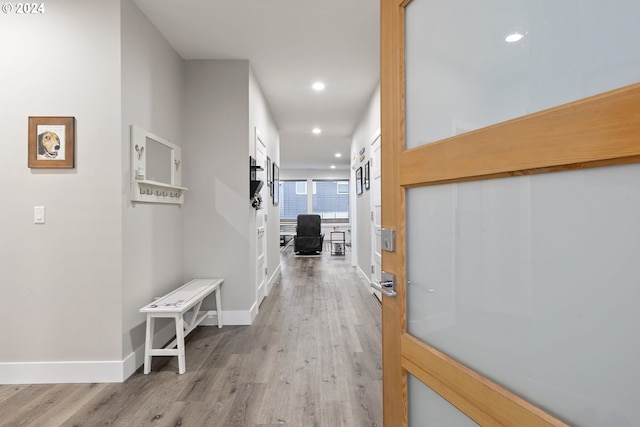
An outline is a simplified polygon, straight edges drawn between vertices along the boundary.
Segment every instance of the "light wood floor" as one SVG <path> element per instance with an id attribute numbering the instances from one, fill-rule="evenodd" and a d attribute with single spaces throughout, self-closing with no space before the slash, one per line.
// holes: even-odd
<path id="1" fill-rule="evenodd" d="M 177 375 L 177 357 L 154 357 L 151 375 L 143 375 L 140 370 L 122 384 L 71 384 L 0 386 L 0 425 L 44 427 L 63 426 L 262 426 L 303 426 L 336 427 L 382 426 L 380 309 L 348 262 L 350 253 L 345 257 L 331 256 L 326 251 L 321 258 L 294 258 L 289 250 L 281 253 L 283 272 L 261 307 L 253 326 L 200 327 L 189 336 L 186 348 L 187 373 Z"/>

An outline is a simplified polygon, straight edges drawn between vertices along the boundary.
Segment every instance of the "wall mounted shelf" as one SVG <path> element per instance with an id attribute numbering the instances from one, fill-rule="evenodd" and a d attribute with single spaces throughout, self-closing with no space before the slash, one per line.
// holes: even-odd
<path id="1" fill-rule="evenodd" d="M 257 171 L 263 171 L 264 169 L 263 167 L 256 164 L 256 160 L 251 156 L 250 157 L 250 199 L 252 199 L 257 192 L 259 192 L 263 185 L 263 181 L 257 178 Z"/>

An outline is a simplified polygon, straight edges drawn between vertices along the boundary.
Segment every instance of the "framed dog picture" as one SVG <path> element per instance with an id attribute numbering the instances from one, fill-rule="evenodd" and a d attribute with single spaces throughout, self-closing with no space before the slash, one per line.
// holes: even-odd
<path id="1" fill-rule="evenodd" d="M 29 117 L 28 138 L 28 167 L 33 168 L 74 168 L 75 138 L 75 117 Z"/>

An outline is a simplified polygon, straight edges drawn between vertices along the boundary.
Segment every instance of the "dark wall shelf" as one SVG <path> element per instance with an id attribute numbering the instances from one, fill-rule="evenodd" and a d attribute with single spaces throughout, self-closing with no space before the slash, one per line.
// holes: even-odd
<path id="1" fill-rule="evenodd" d="M 250 177 L 250 199 L 253 199 L 254 195 L 261 190 L 264 183 L 263 181 L 257 178 L 257 171 L 262 171 L 265 169 L 261 166 L 258 166 L 255 159 L 250 155 L 249 169 Z"/>

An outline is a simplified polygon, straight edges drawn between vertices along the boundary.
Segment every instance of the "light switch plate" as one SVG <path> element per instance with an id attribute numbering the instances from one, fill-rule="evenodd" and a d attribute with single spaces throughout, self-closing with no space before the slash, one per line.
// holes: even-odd
<path id="1" fill-rule="evenodd" d="M 37 224 L 44 224 L 45 222 L 45 207 L 43 206 L 34 206 L 34 223 Z"/>

